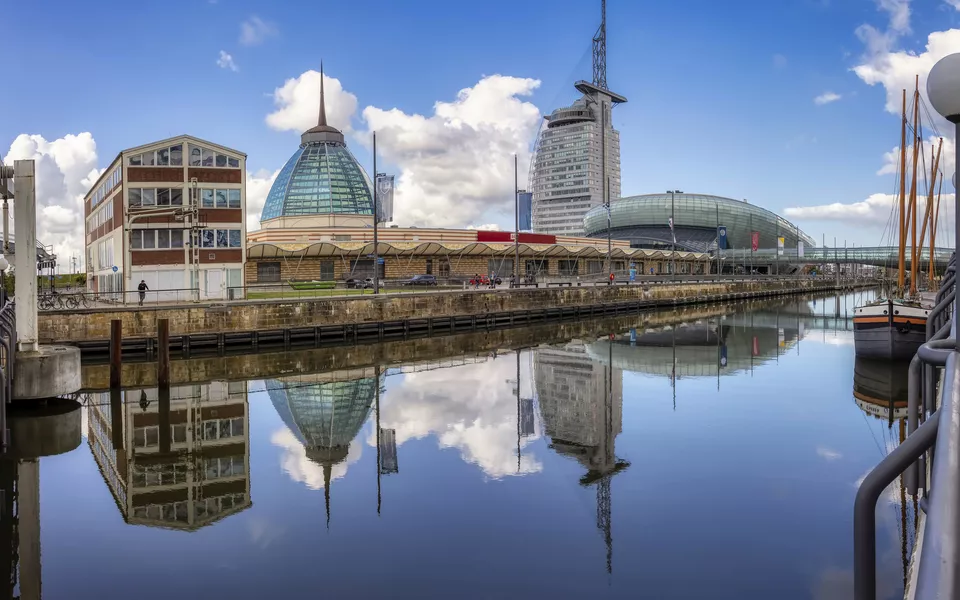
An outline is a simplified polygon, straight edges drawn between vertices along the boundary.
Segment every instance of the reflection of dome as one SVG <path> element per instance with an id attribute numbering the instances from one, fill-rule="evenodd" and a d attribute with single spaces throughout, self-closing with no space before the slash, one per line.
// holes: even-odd
<path id="1" fill-rule="evenodd" d="M 323 92 L 323 76 L 321 67 L 321 100 L 318 124 L 301 135 L 301 145 L 280 171 L 269 192 L 261 216 L 261 221 L 287 216 L 331 215 L 336 214 L 373 216 L 372 185 L 365 172 L 346 146 L 343 134 L 335 128 L 327 124 Z"/>
<path id="2" fill-rule="evenodd" d="M 367 418 L 375 395 L 377 383 L 376 378 L 364 378 L 355 380 L 318 383 L 304 383 L 298 379 L 271 381 L 267 383 L 268 393 L 274 406 L 284 423 L 303 445 L 310 459 L 322 464 L 335 464 L 345 459 L 350 442 L 356 437 Z"/>

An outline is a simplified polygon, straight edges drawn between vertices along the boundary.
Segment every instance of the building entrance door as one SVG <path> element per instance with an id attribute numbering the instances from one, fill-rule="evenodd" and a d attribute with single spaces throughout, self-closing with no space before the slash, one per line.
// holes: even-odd
<path id="1" fill-rule="evenodd" d="M 223 297 L 223 285 L 224 281 L 223 276 L 223 271 L 219 269 L 215 269 L 211 270 L 206 270 L 206 288 L 205 293 L 207 298 L 219 299 Z"/>

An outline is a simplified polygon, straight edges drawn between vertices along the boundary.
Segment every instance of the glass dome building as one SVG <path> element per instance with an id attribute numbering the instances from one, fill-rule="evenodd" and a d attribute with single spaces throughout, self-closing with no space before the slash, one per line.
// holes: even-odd
<path id="1" fill-rule="evenodd" d="M 661 193 L 626 197 L 611 202 L 610 219 L 611 238 L 629 240 L 632 247 L 670 249 L 673 243 L 669 220 L 673 215 L 677 249 L 698 252 L 710 251 L 716 248 L 717 226 L 726 227 L 728 249 L 750 248 L 752 244 L 751 232 L 758 232 L 758 244 L 760 248 L 777 248 L 777 237 L 784 237 L 785 248 L 796 248 L 800 239 L 807 248 L 817 247 L 815 241 L 792 223 L 768 210 L 744 201 L 711 195 L 679 193 Z M 599 206 L 590 210 L 584 217 L 584 233 L 591 238 L 606 238 L 608 225 L 606 207 Z"/>
<path id="2" fill-rule="evenodd" d="M 364 170 L 346 146 L 342 132 L 326 123 L 322 67 L 321 70 L 321 93 L 318 124 L 301 135 L 301 144 L 281 170 L 273 184 L 265 202 L 261 215 L 261 223 L 284 217 L 300 217 L 345 215 L 373 217 L 373 195 L 371 181 Z"/>

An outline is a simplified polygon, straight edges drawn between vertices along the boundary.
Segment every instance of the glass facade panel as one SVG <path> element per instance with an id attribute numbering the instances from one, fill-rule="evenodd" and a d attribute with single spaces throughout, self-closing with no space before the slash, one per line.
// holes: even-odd
<path id="1" fill-rule="evenodd" d="M 346 147 L 338 143 L 312 143 L 300 148 L 282 169 L 270 191 L 261 216 L 261 220 L 287 215 L 337 214 L 372 215 L 372 188 L 366 174 Z"/>

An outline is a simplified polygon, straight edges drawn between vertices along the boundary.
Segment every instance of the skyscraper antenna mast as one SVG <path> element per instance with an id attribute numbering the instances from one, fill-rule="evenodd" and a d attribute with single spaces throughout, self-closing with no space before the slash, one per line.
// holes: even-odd
<path id="1" fill-rule="evenodd" d="M 601 0 L 602 14 L 601 23 L 593 39 L 593 84 L 598 87 L 603 89 L 607 89 L 606 65 L 606 0 Z"/>

